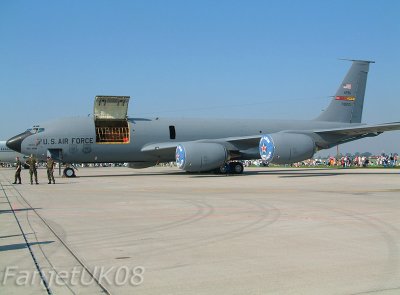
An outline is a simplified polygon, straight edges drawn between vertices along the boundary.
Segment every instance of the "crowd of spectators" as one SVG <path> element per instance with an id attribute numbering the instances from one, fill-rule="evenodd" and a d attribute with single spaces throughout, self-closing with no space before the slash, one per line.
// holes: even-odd
<path id="1" fill-rule="evenodd" d="M 382 167 L 387 168 L 400 166 L 397 153 L 393 153 L 389 154 L 382 154 L 378 156 L 373 156 L 358 155 L 352 155 L 348 154 L 343 156 L 342 155 L 338 157 L 330 156 L 323 158 L 313 158 L 300 162 L 284 166 L 299 167 L 316 167 L 320 166 L 349 168 L 350 167 L 356 168 L 357 167 Z M 245 167 L 255 166 L 259 167 L 268 166 L 277 166 L 261 160 L 245 160 L 247 161 L 242 161 Z"/>
<path id="2" fill-rule="evenodd" d="M 356 167 L 382 167 L 387 168 L 399 166 L 398 157 L 398 153 L 392 153 L 390 154 L 382 154 L 378 156 L 374 156 L 348 155 L 337 157 L 330 156 L 326 158 L 321 158 L 311 159 L 298 163 L 291 165 L 297 167 L 304 166 L 330 166 L 335 167 L 339 166 L 343 168 Z"/>

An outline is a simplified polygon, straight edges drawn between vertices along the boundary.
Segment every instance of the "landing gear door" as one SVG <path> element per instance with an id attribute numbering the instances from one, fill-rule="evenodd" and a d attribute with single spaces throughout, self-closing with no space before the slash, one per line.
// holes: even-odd
<path id="1" fill-rule="evenodd" d="M 96 144 L 128 144 L 130 141 L 130 135 L 129 124 L 127 120 L 128 105 L 130 97 L 128 96 L 96 96 L 94 106 L 94 117 L 96 132 Z"/>
<path id="2" fill-rule="evenodd" d="M 94 110 L 94 114 L 95 120 L 126 120 L 127 117 L 128 107 L 130 96 L 96 96 L 95 99 Z"/>

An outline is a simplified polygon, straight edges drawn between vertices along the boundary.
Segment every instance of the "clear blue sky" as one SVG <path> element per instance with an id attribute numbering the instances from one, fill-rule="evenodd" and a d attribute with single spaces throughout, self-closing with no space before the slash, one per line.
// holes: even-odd
<path id="1" fill-rule="evenodd" d="M 296 118 L 307 119 L 315 117 L 329 102 L 329 96 L 334 94 L 350 64 L 337 58 L 373 59 L 377 62 L 371 66 L 367 89 L 363 121 L 370 123 L 400 121 L 400 1 L 171 1 L 16 1 L 0 1 L 0 94 L 1 100 L 0 139 L 6 139 L 34 124 L 60 116 L 85 116 L 92 112 L 94 96 L 99 94 L 128 95 L 132 97 L 129 114 L 133 116 L 194 117 Z M 400 151 L 400 132 L 342 146 L 343 151 Z"/>

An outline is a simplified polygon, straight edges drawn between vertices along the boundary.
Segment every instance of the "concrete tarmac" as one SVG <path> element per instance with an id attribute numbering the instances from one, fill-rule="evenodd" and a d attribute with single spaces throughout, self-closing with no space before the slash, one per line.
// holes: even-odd
<path id="1" fill-rule="evenodd" d="M 248 168 L 243 175 L 234 176 L 187 174 L 175 168 L 156 167 L 140 170 L 125 168 L 85 168 L 78 171 L 78 177 L 71 179 L 56 177 L 56 184 L 47 185 L 46 170 L 39 169 L 39 185 L 28 185 L 29 171 L 22 171 L 23 185 L 12 185 L 14 170 L 0 168 L 0 292 L 6 294 L 48 294 L 41 281 L 46 281 L 51 294 L 290 294 L 400 294 L 400 193 L 399 170 L 387 169 L 310 169 Z M 43 276 L 31 278 L 39 269 Z"/>

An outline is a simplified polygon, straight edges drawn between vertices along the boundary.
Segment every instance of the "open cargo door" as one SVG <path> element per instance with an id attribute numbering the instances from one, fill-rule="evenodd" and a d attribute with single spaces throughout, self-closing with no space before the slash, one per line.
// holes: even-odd
<path id="1" fill-rule="evenodd" d="M 96 143 L 103 144 L 126 144 L 130 142 L 130 136 L 129 125 L 127 119 L 128 106 L 130 97 L 128 96 L 96 96 L 94 106 L 94 117 L 96 132 Z"/>

